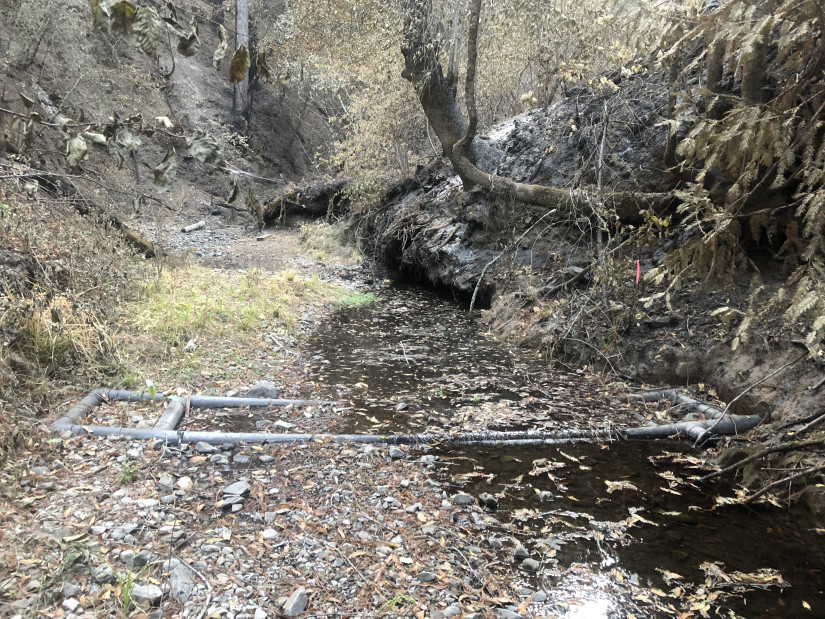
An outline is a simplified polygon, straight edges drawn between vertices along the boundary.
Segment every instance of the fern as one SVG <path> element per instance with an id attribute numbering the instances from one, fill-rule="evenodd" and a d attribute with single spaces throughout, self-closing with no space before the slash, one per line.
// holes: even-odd
<path id="1" fill-rule="evenodd" d="M 659 273 L 674 279 L 692 271 L 710 281 L 730 282 L 737 271 L 751 264 L 747 257 L 747 243 L 775 236 L 786 239 L 775 255 L 796 268 L 773 296 L 762 300 L 763 306 L 782 310 L 804 335 L 810 346 L 819 346 L 825 333 L 825 112 L 825 81 L 820 79 L 825 69 L 825 48 L 821 41 L 825 27 L 825 15 L 818 0 L 733 0 L 714 12 L 701 17 L 692 31 L 682 34 L 675 43 L 661 53 L 664 67 L 689 57 L 683 68 L 683 83 L 688 84 L 674 113 L 675 118 L 689 126 L 685 136 L 675 150 L 681 171 L 692 180 L 678 195 L 683 200 L 678 212 L 685 218 L 692 238 L 666 257 Z M 748 328 L 757 322 L 761 313 L 750 309 L 736 333 L 736 344 L 746 341 Z M 698 75 L 706 75 L 706 86 L 694 79 Z"/>

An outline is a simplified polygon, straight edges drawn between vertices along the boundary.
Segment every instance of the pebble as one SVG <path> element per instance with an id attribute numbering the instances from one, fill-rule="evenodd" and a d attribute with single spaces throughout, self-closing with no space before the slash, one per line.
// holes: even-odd
<path id="1" fill-rule="evenodd" d="M 436 575 L 434 573 L 425 570 L 420 572 L 416 577 L 421 583 L 427 582 L 431 582 L 436 579 Z"/>
<path id="2" fill-rule="evenodd" d="M 263 455 L 259 457 L 259 461 L 262 463 L 269 463 L 275 460 L 273 456 L 265 455 Z"/>
<path id="3" fill-rule="evenodd" d="M 389 455 L 392 459 L 401 459 L 405 457 L 405 452 L 396 446 L 390 446 L 388 451 Z"/>
<path id="4" fill-rule="evenodd" d="M 546 491 L 541 491 L 539 494 L 539 498 L 541 502 L 552 502 L 555 498 L 555 497 L 552 492 Z"/>
<path id="5" fill-rule="evenodd" d="M 273 540 L 277 538 L 279 534 L 275 529 L 269 528 L 262 531 L 262 538 L 267 541 Z"/>
<path id="6" fill-rule="evenodd" d="M 523 561 L 522 565 L 526 570 L 534 572 L 539 570 L 540 566 L 540 562 L 533 558 L 528 558 Z"/>
<path id="7" fill-rule="evenodd" d="M 174 487 L 175 483 L 174 478 L 170 473 L 163 473 L 160 477 L 158 481 L 158 485 L 160 489 L 166 491 L 170 490 Z"/>
<path id="8" fill-rule="evenodd" d="M 110 584 L 114 583 L 116 579 L 114 569 L 109 564 L 102 564 L 92 569 L 91 574 L 93 581 L 99 584 Z"/>
<path id="9" fill-rule="evenodd" d="M 456 505 L 471 505 L 475 503 L 475 499 L 471 495 L 464 493 L 457 493 L 453 498 L 453 503 Z"/>
<path id="10" fill-rule="evenodd" d="M 193 486 L 193 482 L 191 478 L 187 476 L 179 478 L 176 484 L 178 488 L 186 491 L 190 490 Z"/>
<path id="11" fill-rule="evenodd" d="M 192 578 L 190 570 L 182 564 L 178 564 L 172 571 L 169 578 L 171 593 L 173 597 L 184 604 L 190 597 L 196 583 Z"/>
<path id="12" fill-rule="evenodd" d="M 155 499 L 141 499 L 137 501 L 137 505 L 139 508 L 146 509 L 154 507 L 158 505 L 159 501 Z"/>
<path id="13" fill-rule="evenodd" d="M 529 553 L 523 545 L 519 544 L 514 550 L 514 558 L 518 560 L 522 560 L 529 557 Z"/>
<path id="14" fill-rule="evenodd" d="M 64 597 L 69 598 L 74 597 L 80 593 L 81 589 L 80 587 L 72 583 L 64 583 L 59 591 Z"/>
<path id="15" fill-rule="evenodd" d="M 42 476 L 46 475 L 49 473 L 49 469 L 47 467 L 41 466 L 31 467 L 31 472 L 35 475 Z"/>
<path id="16" fill-rule="evenodd" d="M 517 612 L 504 608 L 497 608 L 493 610 L 495 615 L 498 619 L 520 619 L 524 616 Z"/>
<path id="17" fill-rule="evenodd" d="M 135 585 L 132 590 L 131 595 L 133 601 L 137 604 L 147 604 L 153 606 L 159 605 L 163 595 L 162 590 L 158 586 L 149 584 L 151 585 Z"/>
<path id="18" fill-rule="evenodd" d="M 278 398 L 278 385 L 270 381 L 257 381 L 246 394 L 245 397 L 252 398 L 257 398 L 274 399 Z"/>
<path id="19" fill-rule="evenodd" d="M 492 537 L 488 539 L 488 545 L 495 550 L 499 550 L 503 547 L 503 543 L 500 539 Z"/>
<path id="20" fill-rule="evenodd" d="M 484 508 L 493 511 L 498 508 L 499 502 L 497 498 L 492 495 L 488 493 L 482 493 L 478 498 L 478 503 Z"/>
<path id="21" fill-rule="evenodd" d="M 250 457 L 245 455 L 239 454 L 235 454 L 232 459 L 233 462 L 237 464 L 248 464 L 250 461 Z"/>
<path id="22" fill-rule="evenodd" d="M 250 491 L 251 487 L 249 483 L 245 481 L 237 481 L 224 488 L 223 493 L 225 495 L 236 496 L 238 497 L 247 495 Z"/>
<path id="23" fill-rule="evenodd" d="M 450 619 L 461 615 L 461 609 L 457 604 L 453 604 L 442 610 L 437 610 L 433 611 L 430 615 L 431 619 Z"/>
<path id="24" fill-rule="evenodd" d="M 301 614 L 306 609 L 308 602 L 306 591 L 303 587 L 300 587 L 291 594 L 284 604 L 283 614 L 288 617 L 293 617 Z"/>

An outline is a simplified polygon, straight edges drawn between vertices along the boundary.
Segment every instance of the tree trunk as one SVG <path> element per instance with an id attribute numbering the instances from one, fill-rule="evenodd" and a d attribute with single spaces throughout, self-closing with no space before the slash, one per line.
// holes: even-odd
<path id="1" fill-rule="evenodd" d="M 243 124 L 247 123 L 250 115 L 249 96 L 249 78 L 247 74 L 243 81 L 239 82 L 234 85 L 233 107 L 233 117 L 236 122 Z M 235 26 L 236 34 L 235 49 L 245 46 L 249 51 L 248 18 L 248 0 L 236 0 L 236 7 Z"/>
<path id="2" fill-rule="evenodd" d="M 540 185 L 518 183 L 495 174 L 495 170 L 502 157 L 501 151 L 475 136 L 477 117 L 475 102 L 475 80 L 478 30 L 481 0 L 470 0 L 469 7 L 468 60 L 466 88 L 469 122 L 464 118 L 457 101 L 455 91 L 445 77 L 439 59 L 441 49 L 437 26 L 433 21 L 430 0 L 402 0 L 405 33 L 401 48 L 406 63 L 401 75 L 416 87 L 425 115 L 441 143 L 444 154 L 449 158 L 455 170 L 467 187 L 478 185 L 503 198 L 557 209 L 560 216 L 574 212 L 591 218 L 600 206 L 596 195 L 580 190 L 562 189 Z M 639 221 L 643 209 L 661 216 L 672 212 L 675 201 L 671 193 L 650 193 L 623 191 L 607 194 L 604 206 L 612 208 L 617 216 L 624 221 Z"/>

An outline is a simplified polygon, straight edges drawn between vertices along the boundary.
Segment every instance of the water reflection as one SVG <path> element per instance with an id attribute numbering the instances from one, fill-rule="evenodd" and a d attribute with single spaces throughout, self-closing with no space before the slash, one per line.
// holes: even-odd
<path id="1" fill-rule="evenodd" d="M 821 540 L 804 510 L 717 508 L 714 498 L 731 490 L 722 483 L 706 487 L 690 481 L 700 473 L 692 467 L 693 452 L 681 444 L 624 443 L 611 445 L 572 445 L 537 448 L 467 448 L 436 451 L 445 461 L 441 473 L 446 488 L 474 493 L 491 493 L 499 497 L 499 510 L 488 524 L 490 535 L 506 540 L 498 561 L 511 570 L 515 540 L 523 544 L 541 567 L 534 573 L 523 570 L 525 586 L 548 597 L 544 603 L 530 607 L 539 616 L 579 618 L 675 617 L 727 616 L 756 617 L 825 617 L 825 598 L 821 584 L 825 561 Z M 576 424 L 624 423 L 645 411 L 630 411 L 616 395 L 596 388 L 579 377 L 554 374 L 531 353 L 511 349 L 483 335 L 460 307 L 418 289 L 387 291 L 382 302 L 371 307 L 342 311 L 325 324 L 308 344 L 316 357 L 311 371 L 324 398 L 345 398 L 353 410 L 343 430 L 382 433 L 460 429 L 566 428 Z M 775 574 L 791 585 L 782 589 Z"/>

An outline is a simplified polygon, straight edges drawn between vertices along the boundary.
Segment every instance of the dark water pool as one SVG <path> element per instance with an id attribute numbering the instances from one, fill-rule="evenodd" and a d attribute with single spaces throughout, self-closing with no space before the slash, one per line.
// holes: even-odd
<path id="1" fill-rule="evenodd" d="M 543 448 L 467 448 L 435 451 L 442 461 L 439 473 L 447 490 L 496 494 L 500 505 L 489 525 L 490 537 L 501 539 L 500 564 L 511 563 L 514 545 L 521 542 L 541 567 L 536 573 L 523 572 L 525 588 L 544 590 L 549 598 L 538 615 L 561 617 L 825 617 L 823 582 L 825 542 L 805 510 L 758 505 L 749 508 L 726 504 L 737 491 L 724 483 L 699 485 L 701 453 L 676 443 L 617 443 L 608 445 L 574 444 Z M 411 287 L 388 290 L 375 305 L 343 310 L 326 322 L 308 344 L 314 355 L 312 371 L 322 397 L 347 400 L 350 411 L 339 430 L 379 433 L 456 430 L 548 429 L 634 423 L 659 415 L 627 399 L 627 387 L 552 370 L 532 352 L 512 349 L 487 336 L 457 303 Z"/>

